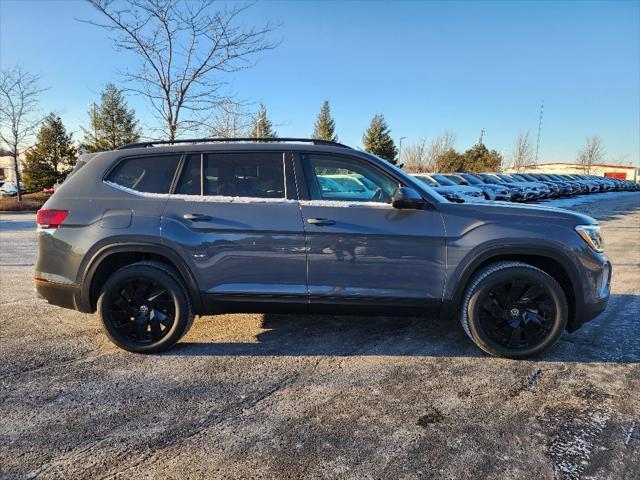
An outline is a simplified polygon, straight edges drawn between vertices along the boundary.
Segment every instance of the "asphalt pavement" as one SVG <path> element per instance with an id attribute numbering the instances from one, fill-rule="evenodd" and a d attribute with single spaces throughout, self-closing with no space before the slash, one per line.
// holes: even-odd
<path id="1" fill-rule="evenodd" d="M 603 226 L 607 252 L 614 266 L 611 303 L 605 312 L 577 332 L 563 335 L 556 347 L 535 360 L 517 361 L 492 358 L 479 351 L 468 339 L 455 319 L 395 318 L 238 314 L 201 317 L 178 346 L 166 354 L 143 356 L 120 351 L 107 340 L 95 316 L 57 308 L 35 298 L 32 281 L 35 250 L 34 215 L 0 214 L 0 478 L 345 478 L 640 479 L 640 193 L 627 193 L 582 201 L 570 207 L 597 217 Z"/>

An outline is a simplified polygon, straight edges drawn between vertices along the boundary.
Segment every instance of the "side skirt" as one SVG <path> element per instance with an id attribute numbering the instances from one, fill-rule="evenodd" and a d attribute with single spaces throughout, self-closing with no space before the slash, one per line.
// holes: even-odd
<path id="1" fill-rule="evenodd" d="M 438 300 L 424 301 L 400 301 L 396 299 L 360 298 L 317 298 L 309 300 L 307 296 L 293 295 L 218 294 L 202 293 L 203 315 L 229 313 L 280 313 L 348 315 L 391 316 L 417 316 L 434 317 L 440 314 L 442 302 Z"/>

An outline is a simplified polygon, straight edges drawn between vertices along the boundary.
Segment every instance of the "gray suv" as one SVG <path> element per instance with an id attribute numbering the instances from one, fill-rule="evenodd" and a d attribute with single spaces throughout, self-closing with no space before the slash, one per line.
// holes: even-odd
<path id="1" fill-rule="evenodd" d="M 227 312 L 323 312 L 335 314 L 458 315 L 466 334 L 483 350 L 497 356 L 520 358 L 536 354 L 553 345 L 564 330 L 573 331 L 603 310 L 608 302 L 611 266 L 603 252 L 598 222 L 587 216 L 549 207 L 486 203 L 452 203 L 418 180 L 376 156 L 332 142 L 298 139 L 244 140 L 201 139 L 128 145 L 117 150 L 82 156 L 73 172 L 38 213 L 38 256 L 35 271 L 36 289 L 50 304 L 99 314 L 108 337 L 121 348 L 138 353 L 160 352 L 174 345 L 188 330 L 195 316 Z M 353 188 L 335 182 L 346 175 L 358 179 Z"/>

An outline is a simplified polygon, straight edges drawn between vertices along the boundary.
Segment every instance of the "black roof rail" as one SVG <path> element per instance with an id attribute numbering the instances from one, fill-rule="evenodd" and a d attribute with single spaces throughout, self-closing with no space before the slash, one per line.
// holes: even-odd
<path id="1" fill-rule="evenodd" d="M 206 138 L 188 139 L 162 140 L 150 141 L 127 144 L 119 147 L 118 150 L 136 148 L 146 148 L 158 145 L 163 145 L 209 143 L 226 143 L 243 142 L 266 143 L 276 143 L 291 142 L 310 143 L 317 145 L 333 146 L 352 149 L 352 147 L 333 141 L 305 138 L 290 138 L 286 137 L 280 138 L 260 138 L 242 137 L 240 138 Z"/>

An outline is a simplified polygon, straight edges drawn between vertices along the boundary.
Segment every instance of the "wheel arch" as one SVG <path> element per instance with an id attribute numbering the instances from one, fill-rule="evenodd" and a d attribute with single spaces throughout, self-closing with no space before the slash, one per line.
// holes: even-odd
<path id="1" fill-rule="evenodd" d="M 199 290 L 195 278 L 185 262 L 178 253 L 163 245 L 131 242 L 119 243 L 102 247 L 90 257 L 84 270 L 85 274 L 82 279 L 80 301 L 81 311 L 95 313 L 99 290 L 109 276 L 123 266 L 140 261 L 157 261 L 168 265 L 175 269 L 186 287 L 190 298 L 194 313 L 199 314 L 202 310 L 202 304 Z"/>
<path id="2" fill-rule="evenodd" d="M 498 247 L 483 251 L 472 258 L 461 272 L 455 275 L 452 280 L 455 284 L 450 299 L 445 301 L 452 306 L 446 311 L 451 314 L 451 310 L 459 306 L 469 282 L 474 274 L 480 269 L 489 264 L 502 261 L 514 261 L 526 263 L 536 267 L 553 277 L 561 286 L 566 296 L 569 309 L 568 330 L 573 332 L 577 313 L 581 310 L 584 300 L 578 273 L 571 260 L 558 250 L 550 247 L 520 247 Z"/>

